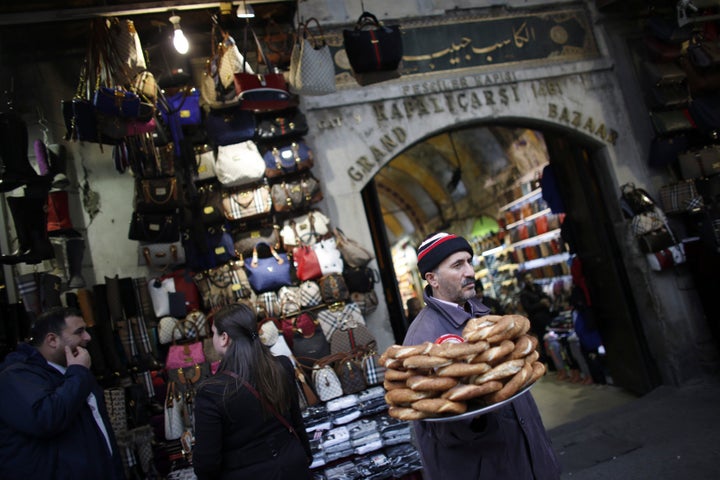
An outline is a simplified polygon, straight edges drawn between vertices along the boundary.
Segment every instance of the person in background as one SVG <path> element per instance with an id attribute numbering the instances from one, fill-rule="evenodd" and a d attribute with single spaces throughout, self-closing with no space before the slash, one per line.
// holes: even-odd
<path id="1" fill-rule="evenodd" d="M 407 300 L 406 304 L 407 312 L 408 324 L 412 323 L 412 322 L 422 308 L 422 305 L 420 299 L 416 297 L 412 297 Z"/>
<path id="2" fill-rule="evenodd" d="M 194 401 L 195 429 L 195 445 L 193 449 L 193 468 L 199 480 L 218 479 L 308 480 L 312 478 L 309 466 L 312 461 L 312 453 L 300 410 L 298 395 L 292 363 L 285 355 L 274 356 L 259 339 L 257 321 L 254 310 L 245 304 L 239 303 L 226 306 L 216 313 L 212 327 L 214 348 L 222 357 L 217 373 L 200 384 Z"/>
<path id="3" fill-rule="evenodd" d="M 528 318 L 531 324 L 531 333 L 537 337 L 539 341 L 538 346 L 538 351 L 540 355 L 540 361 L 547 364 L 551 370 L 556 370 L 555 365 L 551 360 L 549 354 L 544 345 L 544 337 L 553 319 L 553 315 L 550 309 L 552 302 L 551 298 L 545 293 L 539 285 L 535 284 L 533 275 L 529 272 L 526 272 L 523 277 L 523 285 L 519 295 L 520 303 Z"/>
<path id="4" fill-rule="evenodd" d="M 490 314 L 495 315 L 505 315 L 505 310 L 501 303 L 496 299 L 492 297 L 486 296 L 484 293 L 484 288 L 481 280 L 479 279 L 475 281 L 476 297 L 486 306 L 490 309 Z"/>
<path id="5" fill-rule="evenodd" d="M 29 342 L 19 344 L 15 352 L 9 353 L 0 368 L 0 477 L 4 480 L 59 479 L 88 480 L 125 478 L 122 462 L 105 405 L 103 392 L 90 370 L 91 359 L 86 347 L 91 339 L 80 312 L 73 308 L 55 307 L 39 315 L 31 327 Z"/>
<path id="6" fill-rule="evenodd" d="M 413 427 L 422 461 L 426 480 L 530 479 L 553 480 L 560 478 L 560 467 L 536 405 L 529 391 L 491 412 L 457 421 L 439 422 L 413 421 Z M 449 233 L 437 233 L 427 237 L 418 248 L 418 267 L 421 277 L 427 281 L 423 297 L 425 306 L 410 326 L 404 340 L 403 345 L 417 345 L 427 342 L 457 341 L 470 318 L 488 315 L 490 310 L 476 298 L 474 271 L 472 263 L 473 251 L 466 239 Z"/>

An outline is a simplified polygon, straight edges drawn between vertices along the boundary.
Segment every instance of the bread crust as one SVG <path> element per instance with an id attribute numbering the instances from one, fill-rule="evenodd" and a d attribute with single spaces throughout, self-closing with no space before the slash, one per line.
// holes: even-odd
<path id="1" fill-rule="evenodd" d="M 533 370 L 531 365 L 523 362 L 523 365 L 520 369 L 511 379 L 507 381 L 501 389 L 487 396 L 485 399 L 489 404 L 497 403 L 512 397 L 514 395 L 524 386 L 526 381 L 531 377 Z"/>
<path id="2" fill-rule="evenodd" d="M 436 375 L 443 377 L 454 377 L 458 378 L 476 375 L 482 375 L 491 369 L 490 365 L 486 363 L 474 363 L 456 362 L 450 365 L 438 368 L 436 371 Z"/>
<path id="3" fill-rule="evenodd" d="M 441 398 L 445 398 L 454 401 L 466 401 L 478 398 L 490 394 L 499 390 L 504 386 L 500 381 L 488 381 L 481 385 L 467 384 L 460 384 L 450 389 L 441 395 Z"/>
<path id="4" fill-rule="evenodd" d="M 416 375 L 407 379 L 406 382 L 407 386 L 413 390 L 418 391 L 426 391 L 443 392 L 453 387 L 458 384 L 458 380 L 454 378 L 450 377 L 426 376 Z"/>
<path id="5" fill-rule="evenodd" d="M 403 361 L 403 366 L 407 369 L 413 369 L 418 368 L 422 369 L 431 368 L 435 368 L 445 366 L 451 364 L 453 360 L 445 358 L 427 355 L 416 355 L 405 358 Z"/>
<path id="6" fill-rule="evenodd" d="M 439 398 L 431 398 L 429 399 L 424 399 L 416 401 L 412 405 L 413 409 L 423 412 L 433 414 L 461 414 L 467 412 L 467 407 L 465 403 L 459 402 L 454 402 L 450 400 Z"/>
<path id="7" fill-rule="evenodd" d="M 416 391 L 406 387 L 400 389 L 396 389 L 389 391 L 385 394 L 385 401 L 390 405 L 408 405 L 416 401 L 436 396 L 436 393 L 432 392 L 426 392 Z"/>
<path id="8" fill-rule="evenodd" d="M 406 407 L 390 406 L 388 409 L 388 414 L 393 417 L 405 421 L 414 421 L 432 417 L 433 415 L 429 413 L 416 410 L 410 407 Z"/>
<path id="9" fill-rule="evenodd" d="M 515 375 L 525 364 L 524 359 L 518 359 L 514 360 L 510 360 L 502 363 L 494 367 L 486 373 L 476 378 L 473 383 L 476 384 L 481 384 L 491 380 L 500 380 Z"/>

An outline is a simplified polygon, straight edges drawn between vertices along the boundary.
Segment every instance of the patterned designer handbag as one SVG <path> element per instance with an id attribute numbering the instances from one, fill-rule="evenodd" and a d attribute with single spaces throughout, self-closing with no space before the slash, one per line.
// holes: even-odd
<path id="1" fill-rule="evenodd" d="M 171 243 L 180 240 L 179 219 L 176 213 L 153 214 L 134 212 L 130 224 L 128 235 L 129 240 L 143 241 L 153 243 Z"/>
<path id="2" fill-rule="evenodd" d="M 667 214 L 677 214 L 687 212 L 699 211 L 704 205 L 703 199 L 697 191 L 694 180 L 690 179 L 662 186 L 660 189 L 660 204 L 663 210 Z"/>
<path id="3" fill-rule="evenodd" d="M 282 147 L 274 146 L 264 153 L 263 157 L 265 164 L 265 177 L 272 178 L 310 169 L 314 164 L 314 158 L 313 153 L 304 141 L 298 140 Z"/>
<path id="4" fill-rule="evenodd" d="M 322 298 L 320 292 L 320 287 L 318 283 L 311 280 L 301 282 L 299 287 L 300 291 L 300 303 L 303 308 L 313 307 L 322 304 Z"/>
<path id="5" fill-rule="evenodd" d="M 262 179 L 265 173 L 265 162 L 253 140 L 248 140 L 243 142 L 227 145 L 219 145 L 217 155 L 215 166 L 215 172 L 218 179 L 224 186 L 238 186 L 256 182 Z"/>
<path id="6" fill-rule="evenodd" d="M 256 298 L 255 305 L 256 311 L 263 314 L 267 317 L 275 317 L 279 315 L 280 311 L 280 304 L 276 292 L 272 291 L 259 293 Z"/>
<path id="7" fill-rule="evenodd" d="M 251 256 L 253 249 L 258 242 L 263 242 L 273 246 L 276 250 L 280 249 L 280 242 L 279 227 L 276 225 L 271 225 L 252 228 L 243 225 L 233 227 L 232 235 L 234 242 L 236 255 L 246 257 Z"/>
<path id="8" fill-rule="evenodd" d="M 179 196 L 177 178 L 172 177 L 164 178 L 141 179 L 136 185 L 135 210 L 142 213 L 150 213 L 171 211 L 179 206 Z"/>
<path id="9" fill-rule="evenodd" d="M 312 245 L 328 234 L 330 220 L 324 213 L 318 210 L 312 210 L 305 214 L 285 221 L 284 225 L 280 232 L 284 247 L 288 251 L 301 244 L 308 245 Z"/>
<path id="10" fill-rule="evenodd" d="M 270 194 L 270 187 L 267 185 L 262 185 L 254 188 L 238 188 L 230 189 L 224 192 L 222 201 L 223 209 L 225 216 L 228 220 L 245 220 L 266 215 L 272 211 L 273 200 Z"/>
<path id="11" fill-rule="evenodd" d="M 344 268 L 344 264 L 340 252 L 337 247 L 335 239 L 333 237 L 315 243 L 312 247 L 316 254 L 323 277 L 332 274 L 342 274 Z"/>
<path id="12" fill-rule="evenodd" d="M 305 115 L 299 109 L 289 109 L 291 110 L 280 112 L 273 112 L 269 114 L 258 114 L 258 121 L 255 133 L 255 139 L 259 141 L 274 141 L 294 137 L 300 137 L 308 133 L 309 129 Z"/>
<path id="13" fill-rule="evenodd" d="M 200 216 L 202 223 L 209 225 L 226 222 L 223 205 L 223 194 L 220 182 L 209 182 L 197 187 Z"/>
<path id="14" fill-rule="evenodd" d="M 186 416 L 185 396 L 175 392 L 175 382 L 170 382 L 167 386 L 166 397 L 164 409 L 164 431 L 166 440 L 178 440 L 186 428 L 184 420 Z"/>
<path id="15" fill-rule="evenodd" d="M 287 317 L 298 315 L 301 309 L 300 287 L 296 286 L 284 286 L 279 289 L 277 293 L 280 304 L 280 315 Z"/>
<path id="16" fill-rule="evenodd" d="M 312 381 L 316 392 L 321 401 L 327 401 L 342 396 L 343 392 L 342 386 L 336 373 L 329 364 L 322 364 L 322 362 L 314 364 L 312 372 Z"/>
<path id="17" fill-rule="evenodd" d="M 322 310 L 318 313 L 317 318 L 324 333 L 327 338 L 331 338 L 335 331 L 342 328 L 344 329 L 353 328 L 361 325 L 365 325 L 365 320 L 356 304 L 348 303 L 342 306 L 335 306 Z"/>
<path id="18" fill-rule="evenodd" d="M 330 347 L 331 353 L 354 352 L 365 347 L 369 349 L 375 349 L 377 344 L 376 340 L 367 327 L 363 325 L 359 325 L 354 327 L 344 329 L 340 328 L 336 329 L 330 339 Z"/>
<path id="19" fill-rule="evenodd" d="M 348 395 L 359 392 L 367 388 L 361 362 L 356 358 L 354 354 L 350 354 L 345 356 L 342 360 L 337 361 L 335 369 L 341 384 L 343 394 Z"/>
<path id="20" fill-rule="evenodd" d="M 254 295 L 243 268 L 238 261 L 234 261 L 227 264 L 195 274 L 193 278 L 197 286 L 206 309 L 210 309 L 234 303 L 243 299 L 251 299 Z"/>
<path id="21" fill-rule="evenodd" d="M 375 283 L 379 282 L 379 275 L 377 271 L 368 267 L 361 267 L 353 268 L 346 267 L 342 273 L 348 289 L 351 292 L 355 292 L 366 293 L 372 291 Z"/>
<path id="22" fill-rule="evenodd" d="M 142 178 L 171 177 L 175 176 L 175 164 L 174 147 L 172 143 L 164 146 L 152 146 L 152 153 L 149 153 L 142 163 L 141 174 Z"/>
<path id="23" fill-rule="evenodd" d="M 322 297 L 324 303 L 331 304 L 338 302 L 343 302 L 349 299 L 349 291 L 342 274 L 337 273 L 333 273 L 325 276 L 321 277 L 319 281 L 321 297 Z"/>
<path id="24" fill-rule="evenodd" d="M 150 268 L 160 268 L 185 262 L 185 254 L 184 249 L 179 241 L 171 243 L 143 244 L 138 245 L 138 266 L 144 265 Z"/>
<path id="25" fill-rule="evenodd" d="M 281 286 L 292 285 L 290 274 L 290 263 L 286 254 L 282 253 L 277 253 L 273 247 L 265 243 L 260 242 L 254 247 L 252 258 L 246 258 L 244 262 L 249 281 L 253 289 L 257 293 L 261 293 L 269 291 L 277 291 Z M 257 246 L 262 243 L 269 248 L 271 256 L 264 258 L 258 257 Z"/>
<path id="26" fill-rule="evenodd" d="M 386 368 L 379 363 L 379 356 L 374 350 L 366 353 L 362 360 L 362 367 L 365 380 L 368 386 L 380 385 L 383 384 L 385 375 Z"/>
<path id="27" fill-rule="evenodd" d="M 351 292 L 350 297 L 350 301 L 356 304 L 360 310 L 362 315 L 368 315 L 374 312 L 377 308 L 379 301 L 376 293 L 374 290 L 366 293 L 356 292 Z"/>
<path id="28" fill-rule="evenodd" d="M 303 24 L 298 25 L 298 37 L 294 46 L 291 57 L 290 80 L 291 90 L 302 95 L 322 95 L 334 93 L 336 89 L 334 62 L 330 48 L 326 41 L 321 25 L 316 18 L 312 17 Z M 309 28 L 311 21 L 317 25 L 317 34 L 313 33 Z"/>
<path id="29" fill-rule="evenodd" d="M 283 212 L 302 209 L 320 201 L 323 199 L 323 194 L 318 180 L 310 174 L 304 177 L 304 178 L 288 182 L 284 181 L 278 184 L 272 184 L 271 193 L 274 210 L 278 212 Z"/>

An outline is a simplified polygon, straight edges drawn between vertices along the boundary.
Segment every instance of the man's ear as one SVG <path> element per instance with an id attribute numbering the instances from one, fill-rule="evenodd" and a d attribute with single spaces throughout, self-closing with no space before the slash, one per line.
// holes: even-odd
<path id="1" fill-rule="evenodd" d="M 435 288 L 438 284 L 435 272 L 434 271 L 426 272 L 425 279 L 431 287 Z"/>
<path id="2" fill-rule="evenodd" d="M 43 343 L 53 348 L 57 348 L 59 339 L 59 336 L 53 332 L 49 332 L 46 336 Z"/>

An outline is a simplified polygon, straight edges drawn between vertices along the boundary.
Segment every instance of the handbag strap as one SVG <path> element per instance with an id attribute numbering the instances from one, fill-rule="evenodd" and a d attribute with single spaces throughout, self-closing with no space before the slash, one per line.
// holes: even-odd
<path id="1" fill-rule="evenodd" d="M 176 196 L 175 193 L 177 182 L 176 178 L 168 178 L 169 187 L 165 198 L 161 200 L 156 200 L 155 196 L 150 192 L 152 181 L 144 181 L 142 184 L 143 192 L 146 200 L 151 201 L 155 204 L 160 205 L 165 204 L 171 200 Z"/>
<path id="2" fill-rule="evenodd" d="M 325 37 L 324 32 L 321 25 L 319 21 L 316 17 L 310 17 L 300 26 L 298 26 L 302 28 L 302 38 L 307 38 L 308 34 L 313 48 L 318 49 L 324 47 L 327 43 Z M 318 31 L 317 35 L 310 30 L 310 22 L 314 22 Z M 319 36 L 319 42 L 317 39 Z"/>
<path id="3" fill-rule="evenodd" d="M 266 66 L 269 73 L 273 73 L 275 68 L 272 63 L 268 59 L 262 46 L 254 30 L 251 26 L 250 22 L 248 21 L 244 29 L 243 46 L 243 59 L 242 72 L 246 73 L 247 54 L 248 48 L 248 29 L 252 34 L 252 35 L 257 47 L 257 51 L 260 52 L 263 62 Z"/>
<path id="4" fill-rule="evenodd" d="M 246 380 L 242 379 L 234 372 L 223 370 L 220 373 L 227 375 L 239 381 L 260 401 L 262 405 L 274 415 L 288 430 L 291 433 L 300 441 L 300 438 L 295 430 L 284 417 L 279 414 L 272 405 L 266 402 L 259 394 L 256 389 L 249 384 Z"/>
<path id="5" fill-rule="evenodd" d="M 365 27 L 369 26 L 373 26 L 377 28 L 381 27 L 380 23 L 375 15 L 367 11 L 363 11 L 363 12 L 358 19 L 355 26 L 355 30 L 360 30 Z"/>

